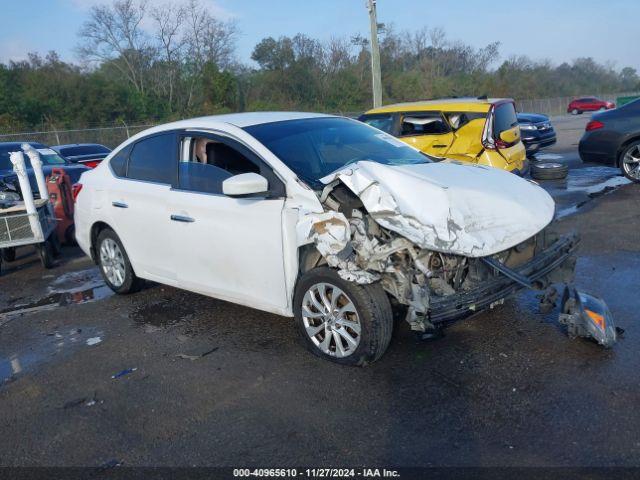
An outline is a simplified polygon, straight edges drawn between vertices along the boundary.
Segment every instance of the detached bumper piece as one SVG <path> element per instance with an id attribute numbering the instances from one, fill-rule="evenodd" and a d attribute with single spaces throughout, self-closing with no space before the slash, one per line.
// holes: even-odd
<path id="1" fill-rule="evenodd" d="M 603 300 L 583 292 L 578 291 L 573 287 L 567 286 L 564 293 L 559 318 L 560 323 L 567 326 L 569 336 L 573 338 L 580 337 L 593 339 L 599 344 L 606 348 L 612 347 L 615 343 L 617 339 L 617 331 L 611 313 Z"/>

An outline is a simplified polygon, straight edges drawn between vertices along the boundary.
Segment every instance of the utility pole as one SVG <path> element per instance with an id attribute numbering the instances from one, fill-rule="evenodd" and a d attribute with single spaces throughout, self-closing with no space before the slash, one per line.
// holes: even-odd
<path id="1" fill-rule="evenodd" d="M 371 56 L 372 78 L 373 102 L 373 107 L 376 108 L 382 106 L 382 93 L 381 78 L 380 55 L 378 40 L 378 27 L 376 9 L 376 0 L 367 0 L 367 6 L 370 18 L 371 38 Z"/>

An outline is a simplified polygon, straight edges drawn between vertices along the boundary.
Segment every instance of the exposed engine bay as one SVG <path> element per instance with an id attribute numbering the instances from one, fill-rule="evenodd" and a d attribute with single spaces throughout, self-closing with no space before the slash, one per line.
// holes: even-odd
<path id="1" fill-rule="evenodd" d="M 424 331 L 435 328 L 439 324 L 473 314 L 483 308 L 477 301 L 469 305 L 462 305 L 465 295 L 469 295 L 480 287 L 505 278 L 480 258 L 474 258 L 421 248 L 404 237 L 381 226 L 368 214 L 361 201 L 343 185 L 338 184 L 333 187 L 324 198 L 324 204 L 328 211 L 312 227 L 312 236 L 320 252 L 328 264 L 337 269 L 343 279 L 363 284 L 380 281 L 384 289 L 401 305 L 407 307 L 407 320 L 413 330 Z M 506 251 L 491 256 L 494 260 L 509 268 L 524 266 L 556 239 L 544 231 Z M 568 254 L 563 260 L 563 267 L 536 280 L 535 288 L 544 289 L 553 281 L 572 281 L 575 260 Z M 436 311 L 438 306 L 443 306 L 451 302 L 460 304 L 456 315 L 440 318 Z M 569 250 L 573 251 L 578 241 L 573 237 Z M 489 307 L 501 302 L 502 297 L 489 303 Z"/>

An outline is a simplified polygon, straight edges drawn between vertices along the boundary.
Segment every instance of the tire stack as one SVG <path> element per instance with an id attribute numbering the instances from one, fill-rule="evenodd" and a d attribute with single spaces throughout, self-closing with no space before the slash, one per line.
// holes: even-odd
<path id="1" fill-rule="evenodd" d="M 553 162 L 544 162 L 540 163 L 535 163 L 531 165 L 530 174 L 533 179 L 540 180 L 553 180 L 566 178 L 568 171 L 568 166 L 564 164 Z"/>

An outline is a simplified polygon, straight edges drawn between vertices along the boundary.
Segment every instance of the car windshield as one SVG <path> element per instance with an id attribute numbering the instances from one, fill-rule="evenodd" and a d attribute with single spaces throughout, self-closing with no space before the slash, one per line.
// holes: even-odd
<path id="1" fill-rule="evenodd" d="M 65 160 L 59 156 L 56 152 L 48 148 L 37 149 L 40 155 L 43 165 L 51 166 L 62 165 L 66 164 Z M 13 170 L 13 165 L 10 161 L 10 153 L 19 149 L 4 149 L 0 150 L 0 170 Z M 28 158 L 25 154 L 25 160 L 28 168 L 31 166 Z"/>
<path id="2" fill-rule="evenodd" d="M 354 120 L 328 117 L 285 121 L 262 124 L 246 127 L 245 130 L 263 144 L 301 178 L 314 188 L 323 188 L 319 179 L 347 165 L 362 160 L 367 160 L 389 165 L 402 165 L 424 163 L 431 161 L 428 157 L 391 136 Z"/>

